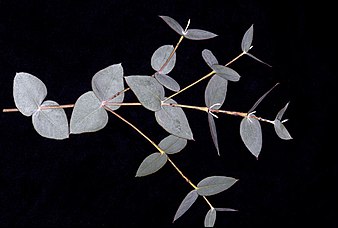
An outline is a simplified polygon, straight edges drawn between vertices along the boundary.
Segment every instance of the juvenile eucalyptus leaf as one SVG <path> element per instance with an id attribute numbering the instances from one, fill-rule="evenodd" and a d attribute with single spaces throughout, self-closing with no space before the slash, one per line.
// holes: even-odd
<path id="1" fill-rule="evenodd" d="M 164 45 L 160 47 L 153 53 L 153 54 L 151 58 L 151 65 L 154 70 L 162 74 L 167 74 L 170 72 L 171 72 L 175 65 L 176 61 L 176 53 L 174 53 L 169 62 L 164 66 L 164 65 L 170 56 L 170 55 L 174 49 L 175 48 L 171 45 Z"/>
<path id="2" fill-rule="evenodd" d="M 183 35 L 183 31 L 184 31 L 180 24 L 175 20 L 172 18 L 168 16 L 158 16 L 161 18 L 176 32 L 180 35 Z"/>
<path id="3" fill-rule="evenodd" d="M 76 102 L 73 110 L 70 122 L 70 133 L 75 134 L 90 132 L 94 132 L 99 130 L 105 127 L 108 121 L 108 115 L 105 109 L 102 107 L 101 102 L 96 96 L 93 91 L 89 91 L 79 97 Z"/>
<path id="4" fill-rule="evenodd" d="M 125 79 L 128 85 L 134 93 L 142 105 L 146 108 L 152 111 L 156 111 L 161 110 L 161 101 L 164 97 L 165 92 L 163 86 L 154 78 L 150 76 L 142 76 L 136 75 L 138 76 L 131 76 L 125 77 Z"/>
<path id="5" fill-rule="evenodd" d="M 204 40 L 213 38 L 217 36 L 217 35 L 211 32 L 203 30 L 197 29 L 188 29 L 185 34 L 185 38 L 192 40 Z"/>
<path id="6" fill-rule="evenodd" d="M 174 79 L 167 75 L 156 73 L 155 72 L 155 77 L 161 85 L 162 85 L 168 89 L 176 92 L 180 90 L 180 86 Z"/>
<path id="7" fill-rule="evenodd" d="M 69 137 L 69 130 L 67 117 L 65 111 L 62 109 L 57 108 L 47 109 L 43 109 L 43 107 L 50 106 L 59 106 L 59 104 L 53 101 L 48 101 L 43 102 L 40 109 L 33 113 L 32 118 L 33 125 L 36 131 L 42 136 L 47 138 L 56 139 L 64 139 Z"/>
<path id="8" fill-rule="evenodd" d="M 250 53 L 247 53 L 245 54 L 257 61 L 266 65 L 270 67 L 273 67 L 271 65 L 261 60 Z"/>
<path id="9" fill-rule="evenodd" d="M 240 132 L 241 138 L 245 145 L 253 155 L 254 155 L 257 159 L 259 155 L 262 147 L 262 133 L 260 123 L 257 119 L 249 117 L 245 117 L 247 118 L 243 118 L 240 124 Z"/>
<path id="10" fill-rule="evenodd" d="M 166 154 L 174 154 L 180 152 L 187 144 L 187 140 L 183 138 L 178 137 L 174 135 L 170 135 L 168 136 L 162 140 L 161 141 L 158 146 L 163 150 L 164 150 Z"/>
<path id="11" fill-rule="evenodd" d="M 158 152 L 154 152 L 156 153 L 151 154 L 144 159 L 140 165 L 137 171 L 136 176 L 137 177 L 145 176 L 150 174 L 154 173 L 164 166 L 167 161 L 168 158 L 166 154 L 164 153 L 162 154 Z"/>
<path id="12" fill-rule="evenodd" d="M 216 211 L 225 212 L 234 212 L 238 211 L 238 210 L 230 208 L 215 208 Z"/>
<path id="13" fill-rule="evenodd" d="M 208 120 L 210 131 L 212 138 L 214 144 L 217 151 L 218 155 L 220 155 L 218 141 L 217 131 L 215 122 L 213 116 L 210 114 L 208 114 Z"/>
<path id="14" fill-rule="evenodd" d="M 245 33 L 242 39 L 241 46 L 242 51 L 244 52 L 248 52 L 250 49 L 252 43 L 253 37 L 253 25 L 251 25 L 251 26 Z"/>
<path id="15" fill-rule="evenodd" d="M 228 67 L 221 65 L 216 64 L 211 66 L 211 68 L 215 71 L 217 75 L 227 80 L 237 82 L 235 81 L 239 81 L 240 77 L 240 75 L 234 70 Z"/>
<path id="16" fill-rule="evenodd" d="M 115 64 L 101 70 L 94 75 L 92 79 L 92 87 L 93 91 L 100 101 L 108 101 L 117 103 L 119 102 L 123 102 L 124 97 L 124 93 L 121 94 L 113 99 L 111 99 L 113 96 L 124 89 L 123 72 L 123 68 L 121 64 Z M 112 110 L 116 110 L 121 106 L 112 106 L 106 105 L 109 106 Z"/>
<path id="17" fill-rule="evenodd" d="M 205 217 L 204 224 L 205 227 L 214 227 L 214 226 L 216 219 L 216 212 L 215 208 L 210 208 Z"/>
<path id="18" fill-rule="evenodd" d="M 256 108 L 269 93 L 280 83 L 277 83 L 265 93 L 260 97 L 250 109 L 248 112 L 249 113 L 253 112 Z"/>
<path id="19" fill-rule="evenodd" d="M 281 121 L 284 114 L 287 108 L 288 108 L 289 102 L 277 113 L 276 118 L 276 119 Z"/>
<path id="20" fill-rule="evenodd" d="M 228 189 L 229 188 L 239 180 L 231 177 L 221 176 L 211 176 L 206 178 L 205 178 L 198 183 L 197 185 L 198 189 L 197 188 L 197 193 L 202 196 L 208 196 L 217 194 Z"/>
<path id="21" fill-rule="evenodd" d="M 274 122 L 274 128 L 276 133 L 280 138 L 284 140 L 288 140 L 292 139 L 291 135 L 290 134 L 284 125 L 280 120 L 276 119 Z"/>
<path id="22" fill-rule="evenodd" d="M 210 108 L 212 105 L 217 104 L 221 104 L 216 107 L 216 105 L 214 109 L 217 109 L 221 107 L 225 101 L 227 90 L 228 81 L 225 79 L 217 75 L 213 75 L 209 81 L 205 90 L 205 102 L 206 106 Z"/>
<path id="23" fill-rule="evenodd" d="M 18 109 L 22 114 L 26 116 L 30 116 L 37 110 L 45 98 L 47 94 L 47 89 L 45 85 L 41 80 L 34 76 L 28 73 L 22 72 L 16 74 L 14 78 L 13 89 L 13 95 L 15 104 Z"/>
<path id="24" fill-rule="evenodd" d="M 198 197 L 197 190 L 193 189 L 195 190 L 190 191 L 183 200 L 180 205 L 178 209 L 175 214 L 173 222 L 177 220 L 179 218 L 186 212 L 188 211 L 188 210 L 194 203 Z"/>
<path id="25" fill-rule="evenodd" d="M 211 67 L 216 64 L 218 64 L 218 61 L 211 51 L 207 49 L 204 49 L 202 52 L 202 56 L 204 60 L 208 65 L 210 67 Z"/>
<path id="26" fill-rule="evenodd" d="M 290 134 L 286 128 L 283 123 L 282 118 L 289 104 L 289 101 L 278 113 L 274 121 L 274 127 L 275 131 L 280 138 L 286 140 L 292 139 L 291 135 Z"/>
<path id="27" fill-rule="evenodd" d="M 183 139 L 193 140 L 193 134 L 189 125 L 188 120 L 182 108 L 178 107 L 167 106 L 163 105 L 161 109 L 155 112 L 155 116 L 156 120 L 160 126 L 161 126 L 169 133 L 178 137 L 185 138 Z M 165 102 L 169 104 L 172 103 L 176 103 L 174 100 L 170 99 L 169 100 Z"/>

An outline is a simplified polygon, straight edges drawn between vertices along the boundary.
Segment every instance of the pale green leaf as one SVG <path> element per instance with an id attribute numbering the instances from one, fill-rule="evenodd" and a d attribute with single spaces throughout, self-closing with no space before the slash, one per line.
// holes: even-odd
<path id="1" fill-rule="evenodd" d="M 189 209 L 194 203 L 198 197 L 197 190 L 193 189 L 195 190 L 190 191 L 183 200 L 180 205 L 178 209 L 175 214 L 173 222 L 177 220 L 179 218 L 185 213 L 189 210 Z"/>
<path id="2" fill-rule="evenodd" d="M 78 134 L 88 132 L 94 132 L 99 130 L 105 127 L 108 121 L 108 115 L 106 111 L 102 106 L 101 102 L 96 96 L 93 91 L 89 91 L 79 97 L 76 102 L 73 110 L 70 122 L 70 133 L 74 134 Z"/>
<path id="3" fill-rule="evenodd" d="M 161 109 L 161 100 L 163 100 L 165 92 L 163 86 L 154 78 L 150 76 L 142 76 L 136 75 L 138 76 L 131 76 L 125 77 L 126 81 L 128 85 L 134 93 L 142 105 L 146 108 L 152 111 L 157 111 Z"/>
<path id="4" fill-rule="evenodd" d="M 257 159 L 259 155 L 262 147 L 262 133 L 260 123 L 258 120 L 252 117 L 246 117 L 242 119 L 240 126 L 240 132 L 241 138 L 245 145 L 253 155 L 254 155 Z"/>
<path id="5" fill-rule="evenodd" d="M 42 136 L 47 138 L 56 139 L 64 139 L 69 137 L 69 131 L 68 122 L 66 114 L 64 110 L 59 108 L 52 108 L 44 109 L 44 107 L 48 106 L 59 106 L 59 104 L 53 101 L 44 101 L 41 106 L 37 111 L 33 113 L 32 118 L 33 125 L 36 131 Z"/>
<path id="6" fill-rule="evenodd" d="M 142 162 L 139 167 L 136 174 L 136 177 L 139 177 L 148 175 L 154 173 L 164 166 L 167 161 L 168 158 L 166 154 L 164 153 L 162 154 L 158 152 L 155 152 L 146 157 Z"/>
<path id="7" fill-rule="evenodd" d="M 211 176 L 206 178 L 205 178 L 198 183 L 197 186 L 198 187 L 197 192 L 199 195 L 206 196 L 214 195 L 219 193 L 229 188 L 239 180 L 231 177 L 221 176 Z"/>
<path id="8" fill-rule="evenodd" d="M 151 65 L 153 69 L 161 74 L 168 74 L 174 68 L 176 61 L 176 54 L 175 52 L 167 64 L 166 61 L 169 59 L 170 55 L 174 49 L 175 48 L 171 45 L 164 45 L 160 47 L 153 53 L 153 54 L 151 58 Z"/>
<path id="9" fill-rule="evenodd" d="M 176 136 L 190 140 L 194 139 L 193 138 L 193 135 L 186 116 L 182 108 L 163 105 L 161 109 L 155 112 L 155 116 L 156 120 L 160 126 L 161 126 L 169 133 Z M 174 100 L 170 99 L 169 100 L 164 103 L 166 103 L 170 104 L 171 103 L 176 103 Z"/>
<path id="10" fill-rule="evenodd" d="M 41 80 L 34 76 L 28 73 L 21 72 L 16 74 L 14 79 L 13 88 L 13 95 L 15 104 L 18 109 L 23 115 L 27 116 L 31 116 L 34 112 L 38 110 L 39 106 L 41 105 L 47 94 L 47 89 L 45 85 Z"/>
<path id="11" fill-rule="evenodd" d="M 205 227 L 214 227 L 214 226 L 216 219 L 216 212 L 215 208 L 210 208 L 205 217 L 204 224 Z"/>
<path id="12" fill-rule="evenodd" d="M 178 137 L 174 135 L 170 135 L 168 136 L 162 140 L 161 141 L 158 146 L 168 154 L 172 154 L 180 152 L 187 144 L 187 140 L 183 138 Z"/>

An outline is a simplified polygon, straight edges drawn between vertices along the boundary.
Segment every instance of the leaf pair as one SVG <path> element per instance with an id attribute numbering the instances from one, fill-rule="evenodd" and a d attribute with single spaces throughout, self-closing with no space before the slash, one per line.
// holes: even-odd
<path id="1" fill-rule="evenodd" d="M 47 95 L 47 89 L 45 85 L 41 80 L 34 76 L 28 73 L 21 72 L 16 74 L 14 79 L 13 88 L 13 95 L 16 106 L 21 113 L 26 116 L 32 116 L 32 120 L 34 128 L 41 136 L 54 139 L 64 139 L 69 137 L 68 122 L 67 117 L 63 109 L 48 108 L 47 107 L 59 106 L 59 104 L 54 101 L 46 100 L 45 102 L 44 100 Z"/>
<path id="2" fill-rule="evenodd" d="M 260 62 L 270 67 L 272 66 L 269 64 L 259 59 L 250 53 L 249 54 L 249 50 L 253 47 L 251 46 L 253 39 L 253 25 L 250 26 L 250 27 L 245 33 L 242 39 L 241 46 L 242 51 L 247 55 L 252 58 L 259 62 Z"/>
<path id="3" fill-rule="evenodd" d="M 199 29 L 188 29 L 189 23 L 186 29 L 183 29 L 182 27 L 177 21 L 170 17 L 166 16 L 160 16 L 175 32 L 184 37 L 191 40 L 204 40 L 216 37 L 217 35 L 211 32 Z"/>
<path id="4" fill-rule="evenodd" d="M 231 177 L 221 176 L 210 176 L 202 180 L 197 184 L 197 188 L 189 192 L 185 197 L 179 206 L 174 217 L 174 221 L 175 221 L 188 211 L 188 210 L 195 202 L 199 196 L 209 196 L 217 194 L 226 190 L 239 180 Z M 217 208 L 211 208 L 208 212 L 206 216 L 204 221 L 205 227 L 213 227 L 216 219 L 216 210 L 223 211 L 234 211 L 233 209 L 223 208 L 215 209 Z"/>
<path id="5" fill-rule="evenodd" d="M 153 53 L 153 54 L 151 58 L 151 65 L 152 67 L 156 72 L 154 76 L 158 81 L 159 83 L 168 89 L 176 92 L 180 90 L 180 86 L 173 78 L 168 75 L 167 74 L 171 72 L 175 65 L 176 59 L 176 53 L 174 53 L 174 47 L 171 45 L 164 45 L 160 47 Z"/>
<path id="6" fill-rule="evenodd" d="M 233 81 L 237 81 L 240 79 L 240 75 L 232 69 L 218 64 L 218 62 L 216 58 L 210 50 L 206 49 L 202 51 L 202 56 L 204 60 L 213 71 L 217 72 L 209 81 L 205 90 L 205 102 L 206 106 L 210 109 L 219 109 L 223 104 L 225 100 L 227 91 L 228 80 Z M 219 150 L 217 133 L 215 121 L 212 112 L 209 112 L 208 117 L 209 126 L 213 142 L 218 153 L 220 156 Z"/>
<path id="7" fill-rule="evenodd" d="M 175 100 L 170 99 L 165 102 L 167 105 L 162 104 L 162 101 L 165 100 L 165 92 L 163 87 L 154 77 L 148 76 L 135 75 L 133 76 L 124 77 L 127 83 L 138 99 L 141 104 L 146 108 L 150 110 L 155 112 L 155 117 L 158 124 L 164 128 L 169 133 L 185 139 L 191 140 L 193 139 L 193 135 L 186 116 L 182 108 L 178 107 L 173 107 L 169 104 L 176 104 Z"/>
<path id="8" fill-rule="evenodd" d="M 70 122 L 70 133 L 74 134 L 78 134 L 88 132 L 94 132 L 99 130 L 105 127 L 108 121 L 108 116 L 107 112 L 104 108 L 104 106 L 109 107 L 112 111 L 117 109 L 121 106 L 113 105 L 111 104 L 123 102 L 124 97 L 123 93 L 116 96 L 119 92 L 123 91 L 124 87 L 123 76 L 123 68 L 121 64 L 115 64 L 101 70 L 94 75 L 92 79 L 92 90 L 85 93 L 78 98 L 75 104 L 72 114 Z"/>
<path id="9" fill-rule="evenodd" d="M 250 109 L 247 116 L 243 118 L 240 124 L 240 133 L 242 140 L 251 153 L 252 153 L 257 159 L 259 155 L 262 147 L 262 133 L 261 126 L 259 121 L 254 114 L 256 108 L 262 101 L 279 83 L 277 83 L 270 89 L 260 97 Z M 288 103 L 283 109 L 279 111 L 273 123 L 274 123 L 275 130 L 278 136 L 283 139 L 292 139 L 289 133 L 283 124 L 281 119 L 288 105 Z"/>
<path id="10" fill-rule="evenodd" d="M 158 146 L 165 152 L 163 153 L 156 152 L 151 154 L 144 159 L 140 165 L 136 173 L 136 177 L 139 177 L 149 175 L 156 172 L 161 168 L 164 166 L 167 161 L 168 157 L 167 154 L 174 154 L 180 152 L 187 144 L 187 140 L 173 135 L 169 135 L 160 142 Z"/>

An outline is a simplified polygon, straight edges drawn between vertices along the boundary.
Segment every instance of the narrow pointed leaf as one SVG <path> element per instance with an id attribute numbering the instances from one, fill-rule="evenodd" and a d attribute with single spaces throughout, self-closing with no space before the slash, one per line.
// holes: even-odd
<path id="1" fill-rule="evenodd" d="M 174 68 L 176 61 L 176 53 L 173 54 L 173 55 L 167 64 L 165 65 L 166 62 L 170 56 L 170 55 L 174 49 L 175 48 L 171 45 L 164 45 L 160 47 L 153 53 L 153 54 L 151 58 L 151 65 L 154 70 L 162 74 L 168 74 Z"/>
<path id="2" fill-rule="evenodd" d="M 254 155 L 257 159 L 259 155 L 262 147 L 262 135 L 260 123 L 258 120 L 254 118 L 247 117 L 242 119 L 240 126 L 240 132 L 241 138 L 245 145 L 253 155 Z"/>
<path id="3" fill-rule="evenodd" d="M 214 226 L 216 219 L 216 212 L 215 208 L 210 208 L 205 217 L 204 224 L 205 227 L 214 227 Z"/>
<path id="4" fill-rule="evenodd" d="M 15 104 L 18 109 L 23 115 L 27 116 L 31 116 L 39 107 L 45 98 L 47 94 L 47 89 L 45 85 L 41 80 L 34 76 L 28 73 L 21 72 L 16 74 L 14 79 L 13 88 L 13 95 Z"/>
<path id="5" fill-rule="evenodd" d="M 93 91 L 89 91 L 79 97 L 75 104 L 72 114 L 70 122 L 70 133 L 74 134 L 78 134 L 88 132 L 94 132 L 99 130 L 105 127 L 108 121 L 108 115 L 105 109 L 102 107 L 101 102 L 96 96 Z"/>
<path id="6" fill-rule="evenodd" d="M 235 81 L 239 81 L 240 77 L 240 75 L 234 70 L 228 67 L 222 65 L 218 65 L 216 64 L 211 67 L 216 73 L 219 76 L 227 80 L 237 82 Z"/>
<path id="7" fill-rule="evenodd" d="M 151 154 L 144 159 L 140 165 L 137 171 L 136 176 L 137 177 L 145 176 L 150 174 L 154 173 L 164 166 L 167 161 L 168 156 L 164 153 L 162 154 L 158 152 L 154 152 L 156 153 Z"/>
<path id="8" fill-rule="evenodd" d="M 245 54 L 259 62 L 264 64 L 270 67 L 273 67 L 271 65 L 261 60 L 250 53 L 247 53 Z"/>
<path id="9" fill-rule="evenodd" d="M 251 25 L 251 26 L 245 33 L 242 39 L 241 46 L 242 51 L 244 52 L 248 52 L 251 46 L 253 38 L 253 25 Z"/>
<path id="10" fill-rule="evenodd" d="M 216 211 L 225 212 L 234 212 L 238 211 L 238 210 L 230 208 L 215 208 Z"/>
<path id="11" fill-rule="evenodd" d="M 156 73 L 155 76 L 159 83 L 168 89 L 176 92 L 180 90 L 180 86 L 174 79 L 167 75 Z"/>
<path id="12" fill-rule="evenodd" d="M 184 31 L 180 24 L 175 20 L 172 18 L 168 16 L 158 16 L 161 18 L 176 32 L 180 35 L 183 35 L 183 31 Z"/>
<path id="13" fill-rule="evenodd" d="M 161 101 L 164 97 L 164 89 L 162 85 L 154 78 L 150 76 L 140 76 L 136 75 L 138 76 L 131 76 L 125 77 L 125 79 L 128 85 L 134 93 L 142 105 L 146 108 L 152 111 L 157 111 L 161 109 Z"/>
<path id="14" fill-rule="evenodd" d="M 229 188 L 239 180 L 231 177 L 221 176 L 210 176 L 200 181 L 197 186 L 198 187 L 197 192 L 199 195 L 204 196 L 208 196 L 217 194 Z"/>
<path id="15" fill-rule="evenodd" d="M 197 191 L 195 189 L 191 191 L 190 191 L 183 200 L 180 205 L 178 209 L 175 214 L 173 222 L 177 220 L 179 218 L 186 212 L 188 211 L 188 210 L 194 203 L 198 197 Z"/>
<path id="16" fill-rule="evenodd" d="M 178 107 L 165 106 L 163 105 L 161 109 L 155 112 L 155 116 L 156 120 L 160 126 L 161 126 L 169 133 L 178 137 L 179 137 L 186 139 L 191 140 L 193 139 L 193 135 L 186 116 L 182 108 Z M 176 103 L 174 100 L 170 99 L 165 103 Z"/>
<path id="17" fill-rule="evenodd" d="M 172 154 L 180 152 L 187 144 L 187 140 L 183 138 L 178 137 L 174 135 L 170 135 L 168 136 L 162 140 L 161 141 L 158 146 L 168 154 Z"/>
<path id="18" fill-rule="evenodd" d="M 210 67 L 211 67 L 216 64 L 218 64 L 218 62 L 216 58 L 210 50 L 206 49 L 205 48 L 202 52 L 202 56 L 204 60 L 208 65 Z"/>
<path id="19" fill-rule="evenodd" d="M 52 108 L 54 109 L 40 109 L 32 114 L 32 119 L 33 125 L 36 131 L 42 136 L 47 138 L 56 139 L 64 139 L 69 137 L 69 130 L 67 117 L 65 111 L 62 109 L 56 108 L 58 109 Z M 42 108 L 46 106 L 59 106 L 59 104 L 53 101 L 44 101 L 41 106 Z"/>
<path id="20" fill-rule="evenodd" d="M 210 114 L 208 114 L 208 120 L 210 131 L 212 138 L 214 144 L 217 151 L 218 155 L 220 155 L 218 141 L 217 131 L 215 122 L 213 116 Z"/>
<path id="21" fill-rule="evenodd" d="M 219 105 L 214 107 L 213 109 L 217 109 L 221 107 L 225 101 L 227 90 L 228 81 L 225 79 L 217 75 L 213 75 L 209 81 L 205 90 L 205 102 L 206 106 L 210 108 L 212 105 L 217 104 L 221 104 Z"/>
<path id="22" fill-rule="evenodd" d="M 290 134 L 286 128 L 282 122 L 281 124 L 281 121 L 276 119 L 274 122 L 274 128 L 276 133 L 280 138 L 284 140 L 288 140 L 292 139 L 291 135 Z"/>
<path id="23" fill-rule="evenodd" d="M 256 108 L 269 93 L 280 83 L 277 83 L 265 93 L 260 97 L 250 109 L 248 112 L 249 113 L 253 112 Z"/>
<path id="24" fill-rule="evenodd" d="M 276 119 L 281 121 L 284 114 L 289 104 L 289 101 L 278 113 L 276 116 Z"/>
<path id="25" fill-rule="evenodd" d="M 211 32 L 203 30 L 197 29 L 188 29 L 185 35 L 185 38 L 193 40 L 204 40 L 213 38 L 217 36 L 217 35 Z"/>
<path id="26" fill-rule="evenodd" d="M 124 97 L 124 93 L 121 94 L 113 99 L 111 99 L 113 96 L 124 89 L 123 72 L 123 68 L 121 64 L 115 64 L 101 70 L 94 75 L 92 79 L 92 87 L 93 91 L 100 101 L 108 101 L 116 103 L 121 102 L 123 102 Z M 112 106 L 106 105 L 109 106 L 112 110 L 116 110 L 121 106 Z"/>

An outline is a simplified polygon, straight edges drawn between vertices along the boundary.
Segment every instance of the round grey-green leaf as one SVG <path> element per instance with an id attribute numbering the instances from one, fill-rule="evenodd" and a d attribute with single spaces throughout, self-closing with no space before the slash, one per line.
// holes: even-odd
<path id="1" fill-rule="evenodd" d="M 174 19 L 168 16 L 160 16 L 172 29 L 180 35 L 183 35 L 183 29 L 179 23 Z"/>
<path id="2" fill-rule="evenodd" d="M 47 94 L 47 89 L 45 85 L 41 80 L 34 76 L 28 73 L 22 72 L 16 74 L 14 79 L 13 88 L 13 95 L 15 104 L 18 109 L 23 115 L 27 116 L 31 116 L 34 112 L 38 110 L 39 106 L 41 105 Z"/>
<path id="3" fill-rule="evenodd" d="M 253 37 L 253 25 L 250 26 L 250 27 L 245 33 L 242 39 L 241 46 L 242 51 L 244 52 L 248 52 L 250 49 L 252 43 Z"/>
<path id="4" fill-rule="evenodd" d="M 151 58 L 151 65 L 154 70 L 162 74 L 168 74 L 174 68 L 176 61 L 176 54 L 175 52 L 169 61 L 164 67 L 164 65 L 170 56 L 170 55 L 174 49 L 173 45 L 164 45 L 160 47 L 153 53 L 153 54 Z"/>
<path id="5" fill-rule="evenodd" d="M 175 214 L 173 222 L 175 221 L 183 215 L 194 203 L 198 197 L 198 195 L 196 189 L 192 190 L 186 195 L 186 196 L 181 203 L 178 209 Z"/>
<path id="6" fill-rule="evenodd" d="M 227 90 L 228 81 L 225 79 L 217 75 L 214 75 L 209 81 L 205 90 L 205 103 L 207 107 L 210 107 L 215 104 L 220 104 L 216 106 L 212 109 L 217 109 L 221 107 L 225 101 Z"/>
<path id="7" fill-rule="evenodd" d="M 276 133 L 280 138 L 284 140 L 288 140 L 292 139 L 291 135 L 290 134 L 284 125 L 280 120 L 276 119 L 275 121 L 274 119 L 274 128 Z"/>
<path id="8" fill-rule="evenodd" d="M 234 70 L 228 67 L 221 65 L 216 64 L 211 67 L 214 71 L 215 71 L 217 75 L 227 80 L 237 82 L 235 81 L 239 81 L 240 77 L 240 75 Z"/>
<path id="9" fill-rule="evenodd" d="M 136 176 L 137 177 L 145 176 L 156 172 L 161 168 L 164 166 L 167 161 L 168 158 L 166 154 L 164 153 L 154 152 L 156 153 L 151 154 L 144 159 L 140 165 L 137 171 Z"/>
<path id="10" fill-rule="evenodd" d="M 219 36 L 218 35 L 211 32 L 199 29 L 188 29 L 186 33 L 184 34 L 185 38 L 192 40 L 204 40 L 213 38 L 217 36 Z"/>
<path id="11" fill-rule="evenodd" d="M 70 122 L 70 133 L 75 134 L 90 132 L 95 132 L 105 127 L 108 121 L 108 115 L 106 111 L 102 106 L 101 102 L 96 96 L 93 91 L 89 91 L 79 97 L 75 104 L 72 114 Z"/>
<path id="12" fill-rule="evenodd" d="M 44 109 L 44 107 L 49 106 L 60 106 L 57 102 L 47 100 L 43 102 L 41 106 L 37 111 L 33 113 L 32 118 L 33 125 L 36 131 L 42 136 L 48 138 L 61 140 L 59 139 L 65 139 L 69 137 L 69 130 L 67 117 L 64 109 L 56 108 L 52 108 Z"/>
<path id="13" fill-rule="evenodd" d="M 178 92 L 180 90 L 180 86 L 174 79 L 167 75 L 163 74 L 155 73 L 155 77 L 158 81 L 161 84 L 168 89 L 174 91 L 174 92 Z"/>
<path id="14" fill-rule="evenodd" d="M 161 109 L 161 101 L 164 97 L 165 92 L 163 86 L 154 78 L 150 76 L 143 76 L 138 75 L 134 76 L 129 76 L 125 77 L 125 79 L 128 85 L 134 93 L 142 105 L 146 108 L 152 111 L 157 111 Z"/>
<path id="15" fill-rule="evenodd" d="M 161 126 L 169 133 L 185 139 L 192 140 L 193 138 L 193 134 L 189 125 L 188 120 L 182 108 L 163 105 L 161 109 L 155 112 L 155 116 L 156 120 L 160 126 Z M 170 99 L 169 100 L 164 103 L 166 103 L 170 104 L 171 103 L 176 103 L 174 100 Z"/>
<path id="16" fill-rule="evenodd" d="M 168 136 L 162 140 L 161 141 L 158 146 L 168 154 L 174 154 L 180 152 L 187 144 L 187 140 L 183 138 L 175 136 L 176 135 L 170 135 Z"/>
<path id="17" fill-rule="evenodd" d="M 204 49 L 202 52 L 202 56 L 204 60 L 208 65 L 210 67 L 211 67 L 216 64 L 218 64 L 218 61 L 211 51 L 207 49 Z"/>
<path id="18" fill-rule="evenodd" d="M 235 184 L 235 183 L 239 180 L 234 178 L 225 176 L 212 176 L 205 178 L 198 183 L 197 186 L 198 187 L 197 192 L 199 195 L 206 196 L 214 195 L 226 190 Z"/>
<path id="19" fill-rule="evenodd" d="M 109 66 L 101 70 L 94 75 L 92 79 L 92 87 L 93 91 L 100 101 L 107 101 L 116 103 L 121 102 L 123 102 L 124 97 L 124 93 L 121 94 L 113 99 L 111 99 L 114 95 L 123 90 L 124 90 L 123 72 L 123 68 L 121 64 L 115 64 L 110 66 Z M 106 105 L 110 107 L 110 109 L 115 110 L 119 108 L 121 106 L 109 106 L 109 104 Z"/>
<path id="20" fill-rule="evenodd" d="M 216 219 L 216 212 L 215 208 L 210 208 L 205 217 L 204 224 L 205 227 L 214 227 L 214 226 Z"/>
<path id="21" fill-rule="evenodd" d="M 248 117 L 244 118 L 243 118 L 240 124 L 240 132 L 241 138 L 245 145 L 253 155 L 254 155 L 257 159 L 259 155 L 262 147 L 262 133 L 260 124 L 258 120 L 254 118 Z"/>

